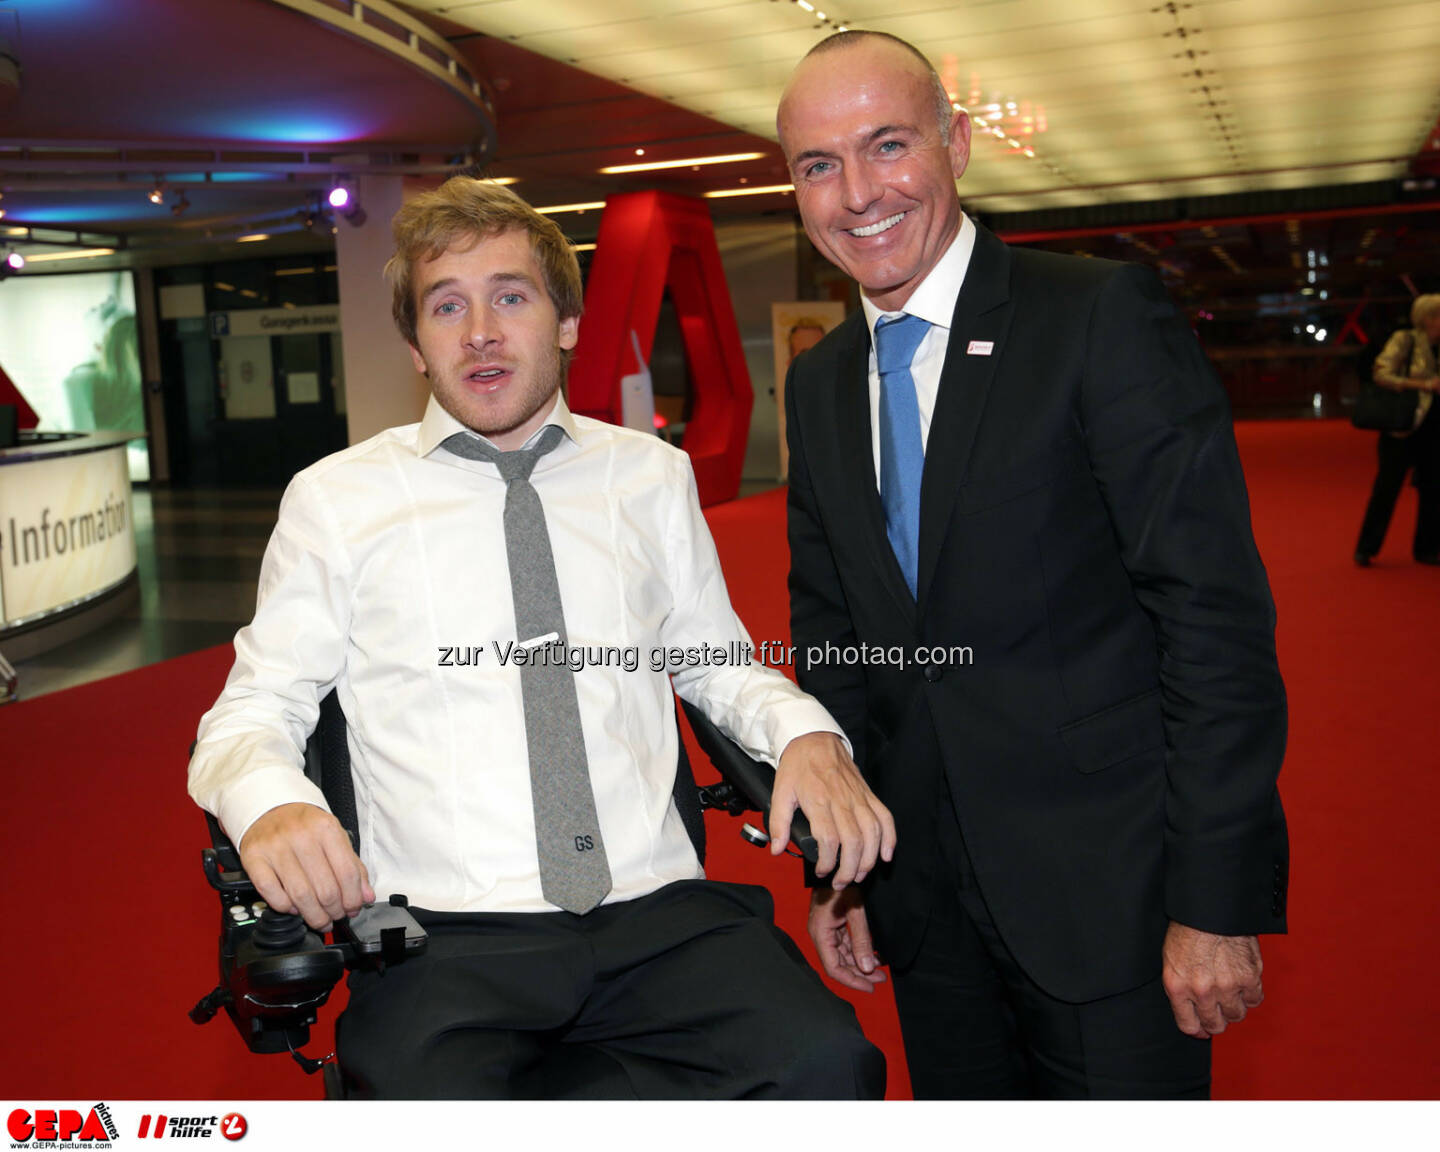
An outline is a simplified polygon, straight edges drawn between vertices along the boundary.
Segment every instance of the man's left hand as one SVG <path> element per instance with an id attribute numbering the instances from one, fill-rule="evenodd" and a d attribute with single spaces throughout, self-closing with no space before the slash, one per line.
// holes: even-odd
<path id="1" fill-rule="evenodd" d="M 789 741 L 783 752 L 776 772 L 770 816 L 771 852 L 776 856 L 787 848 L 794 809 L 802 809 L 818 844 L 817 876 L 824 877 L 834 871 L 830 886 L 836 890 L 864 879 L 879 858 L 892 859 L 896 838 L 893 817 L 868 787 L 839 737 L 830 732 L 813 732 Z"/>
<path id="2" fill-rule="evenodd" d="M 1227 1026 L 1240 1020 L 1263 1000 L 1261 951 L 1256 936 L 1220 936 L 1171 922 L 1163 946 L 1163 983 L 1178 1027 L 1186 1034 L 1202 1039 L 1224 1032 Z"/>

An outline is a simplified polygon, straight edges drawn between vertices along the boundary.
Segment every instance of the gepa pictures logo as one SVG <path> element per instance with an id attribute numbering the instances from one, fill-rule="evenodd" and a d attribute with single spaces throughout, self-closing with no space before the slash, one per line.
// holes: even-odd
<path id="1" fill-rule="evenodd" d="M 7 1132 L 15 1146 L 32 1145 L 39 1147 L 51 1144 L 106 1146 L 118 1138 L 119 1132 L 105 1103 L 96 1103 L 85 1114 L 76 1109 L 37 1109 L 33 1112 L 22 1108 L 12 1109 L 7 1120 Z"/>

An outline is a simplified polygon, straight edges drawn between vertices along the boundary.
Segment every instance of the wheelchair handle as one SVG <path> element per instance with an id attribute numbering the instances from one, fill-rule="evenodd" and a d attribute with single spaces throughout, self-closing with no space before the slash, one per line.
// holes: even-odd
<path id="1" fill-rule="evenodd" d="M 721 732 L 697 707 L 682 699 L 681 704 L 703 752 L 722 776 L 743 795 L 753 809 L 761 813 L 768 829 L 775 771 L 768 764 L 755 760 Z M 792 818 L 790 840 L 802 856 L 813 865 L 818 860 L 818 846 L 803 812 L 797 810 Z"/>

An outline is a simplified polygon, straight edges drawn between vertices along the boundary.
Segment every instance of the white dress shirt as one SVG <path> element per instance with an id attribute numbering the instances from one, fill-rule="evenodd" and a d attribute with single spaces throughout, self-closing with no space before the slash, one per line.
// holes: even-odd
<path id="1" fill-rule="evenodd" d="M 895 318 L 908 314 L 926 320 L 931 326 L 918 347 L 911 363 L 911 374 L 915 385 L 920 415 L 922 446 L 928 446 L 928 433 L 935 405 L 956 303 L 968 268 L 976 237 L 975 224 L 962 213 L 961 224 L 955 238 L 935 266 L 907 300 L 902 310 L 884 312 L 862 294 L 861 302 L 872 339 L 868 365 L 869 396 L 873 459 L 877 486 L 880 474 L 880 384 L 875 351 L 875 325 L 881 317 Z"/>
<path id="2" fill-rule="evenodd" d="M 219 701 L 202 719 L 190 771 L 190 795 L 218 817 L 237 845 L 257 817 L 286 801 L 326 804 L 301 770 L 303 743 L 332 684 L 346 715 L 363 856 L 378 897 L 402 891 L 420 908 L 461 911 L 553 911 L 541 895 L 519 666 L 501 663 L 495 648 L 517 641 L 502 519 L 506 488 L 494 465 L 453 455 L 440 444 L 462 426 L 432 399 L 420 423 L 391 429 L 305 469 L 288 486 L 262 567 L 255 619 L 235 637 L 236 660 Z M 678 738 L 669 673 L 651 668 L 651 652 L 675 647 L 695 650 L 674 673 L 674 687 L 754 755 L 774 764 L 790 739 L 815 730 L 841 732 L 827 712 L 776 670 L 734 661 L 735 646 L 750 641 L 730 604 L 711 536 L 701 514 L 689 458 L 652 436 L 573 415 L 560 398 L 548 419 L 568 436 L 536 465 L 531 480 L 544 505 L 571 648 L 614 649 L 617 662 L 575 673 L 585 745 L 613 886 L 606 903 L 639 897 L 673 881 L 703 874 L 672 800 Z M 639 667 L 624 668 L 626 650 L 635 650 Z"/>

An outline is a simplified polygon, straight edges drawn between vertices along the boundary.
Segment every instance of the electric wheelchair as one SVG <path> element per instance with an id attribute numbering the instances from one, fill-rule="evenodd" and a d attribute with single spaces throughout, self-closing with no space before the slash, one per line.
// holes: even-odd
<path id="1" fill-rule="evenodd" d="M 205 813 L 212 845 L 202 851 L 203 870 L 220 903 L 219 984 L 189 1011 L 195 1024 L 208 1023 L 223 1007 L 253 1053 L 289 1053 L 308 1074 L 323 1068 L 327 1098 L 344 1098 L 346 1080 L 332 1053 L 317 1060 L 301 1053 L 318 1013 L 347 969 L 388 967 L 424 950 L 427 935 L 407 910 L 404 895 L 392 895 L 388 904 L 370 905 L 355 917 L 336 921 L 328 941 L 296 915 L 283 915 L 267 908 L 242 868 L 239 855 L 212 815 Z M 716 808 L 737 816 L 756 811 L 767 824 L 775 769 L 750 757 L 688 702 L 680 701 L 697 741 L 721 779 L 704 787 L 696 784 L 683 739 L 680 744 L 673 800 L 703 866 L 706 853 L 705 809 Z M 316 782 L 358 853 L 360 844 L 344 714 L 333 691 L 321 701 L 318 723 L 305 749 L 305 773 Z M 579 1045 L 561 1045 L 537 1072 L 528 1095 L 542 1099 L 552 1095 L 547 1085 L 601 1080 L 609 1073 L 603 1060 Z M 796 811 L 791 830 L 791 853 L 814 865 L 819 850 L 802 812 Z M 769 843 L 767 834 L 746 822 L 740 833 L 757 846 Z"/>

